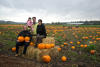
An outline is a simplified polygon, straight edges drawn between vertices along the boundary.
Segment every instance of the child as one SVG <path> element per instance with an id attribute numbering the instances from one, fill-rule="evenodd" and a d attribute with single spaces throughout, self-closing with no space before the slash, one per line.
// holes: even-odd
<path id="1" fill-rule="evenodd" d="M 26 30 L 26 26 L 32 33 L 33 30 L 32 25 L 33 24 L 30 17 L 29 17 L 26 25 L 25 27 L 24 25 L 24 30 Z"/>

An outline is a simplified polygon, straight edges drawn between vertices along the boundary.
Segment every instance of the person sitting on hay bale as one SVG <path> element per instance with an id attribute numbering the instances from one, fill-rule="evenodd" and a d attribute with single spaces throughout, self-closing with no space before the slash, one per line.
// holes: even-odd
<path id="1" fill-rule="evenodd" d="M 32 40 L 32 35 L 29 30 L 24 30 L 20 32 L 17 37 L 16 46 L 16 55 L 14 56 L 18 56 L 19 54 L 18 55 L 19 47 L 20 46 L 24 46 L 23 55 L 23 57 L 26 53 L 27 48 Z"/>
<path id="2" fill-rule="evenodd" d="M 39 19 L 38 22 L 37 31 L 36 29 L 37 34 L 36 43 L 35 47 L 38 47 L 36 46 L 40 43 L 42 43 L 42 39 L 45 38 L 46 38 L 47 34 L 46 33 L 45 25 L 43 24 L 41 19 Z"/>

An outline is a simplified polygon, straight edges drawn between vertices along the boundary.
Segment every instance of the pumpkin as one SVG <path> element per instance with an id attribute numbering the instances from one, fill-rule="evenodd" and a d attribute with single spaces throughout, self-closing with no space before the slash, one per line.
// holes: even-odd
<path id="1" fill-rule="evenodd" d="M 77 43 L 78 44 L 80 44 L 79 40 Z"/>
<path id="2" fill-rule="evenodd" d="M 30 46 L 34 46 L 34 43 L 32 42 L 30 42 Z"/>
<path id="3" fill-rule="evenodd" d="M 69 45 L 66 43 L 64 43 L 64 45 Z"/>
<path id="4" fill-rule="evenodd" d="M 39 50 L 40 49 L 44 49 L 45 48 L 45 44 L 41 43 L 39 44 L 38 45 Z"/>
<path id="5" fill-rule="evenodd" d="M 96 38 L 96 40 L 100 40 L 100 38 Z"/>
<path id="6" fill-rule="evenodd" d="M 90 41 L 89 40 L 89 44 L 92 44 L 94 42 Z"/>
<path id="7" fill-rule="evenodd" d="M 62 56 L 61 59 L 64 63 L 67 59 L 66 56 Z"/>
<path id="8" fill-rule="evenodd" d="M 75 46 L 70 47 L 74 50 L 75 48 Z"/>
<path id="9" fill-rule="evenodd" d="M 51 45 L 49 44 L 45 44 L 45 48 L 47 49 L 51 48 Z"/>
<path id="10" fill-rule="evenodd" d="M 87 44 L 85 44 L 84 46 L 86 49 L 87 45 Z"/>
<path id="11" fill-rule="evenodd" d="M 64 45 L 61 45 L 61 47 L 64 47 Z"/>
<path id="12" fill-rule="evenodd" d="M 85 39 L 88 39 L 88 37 L 85 37 Z"/>
<path id="13" fill-rule="evenodd" d="M 70 43 L 71 44 L 73 44 L 72 40 Z"/>
<path id="14" fill-rule="evenodd" d="M 51 61 L 51 57 L 48 55 L 44 55 L 43 57 L 42 55 L 42 60 L 47 63 L 49 63 Z"/>
<path id="15" fill-rule="evenodd" d="M 14 53 L 16 51 L 16 47 L 13 47 L 12 50 Z"/>
<path id="16" fill-rule="evenodd" d="M 58 51 L 61 51 L 61 48 L 57 48 Z"/>
<path id="17" fill-rule="evenodd" d="M 23 42 L 24 41 L 24 37 L 23 36 L 19 36 L 18 39 L 19 42 Z"/>
<path id="18" fill-rule="evenodd" d="M 30 37 L 26 36 L 25 38 L 25 42 L 28 42 L 30 39 Z"/>
<path id="19" fill-rule="evenodd" d="M 83 43 L 82 45 L 81 43 L 80 47 L 84 47 Z"/>
<path id="20" fill-rule="evenodd" d="M 50 44 L 51 46 L 52 49 L 55 45 L 56 44 Z"/>
<path id="21" fill-rule="evenodd" d="M 93 54 L 97 51 L 94 50 L 90 50 L 90 53 Z"/>

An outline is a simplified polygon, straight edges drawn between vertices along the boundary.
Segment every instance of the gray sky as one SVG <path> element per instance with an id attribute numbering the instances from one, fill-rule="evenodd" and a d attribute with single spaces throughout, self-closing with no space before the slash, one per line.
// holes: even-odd
<path id="1" fill-rule="evenodd" d="M 61 22 L 68 21 L 73 21 L 88 20 L 100 20 L 100 0 L 0 0 L 0 20 L 8 20 L 22 22 L 26 22 L 28 17 L 31 17 L 36 16 L 38 21 L 38 19 L 43 19 L 43 22 L 47 22 L 46 23 L 54 21 L 54 22 L 63 21 Z"/>

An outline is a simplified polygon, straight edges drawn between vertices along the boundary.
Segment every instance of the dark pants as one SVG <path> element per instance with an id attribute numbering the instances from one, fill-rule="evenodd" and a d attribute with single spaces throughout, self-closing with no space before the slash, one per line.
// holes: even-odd
<path id="1" fill-rule="evenodd" d="M 42 39 L 46 37 L 43 35 L 37 35 L 36 40 L 35 47 L 37 47 L 39 43 L 42 43 Z"/>
<path id="2" fill-rule="evenodd" d="M 24 49 L 23 54 L 26 54 L 27 47 L 28 47 L 30 42 L 16 42 L 16 54 L 18 54 L 19 46 L 23 46 L 24 44 Z"/>

